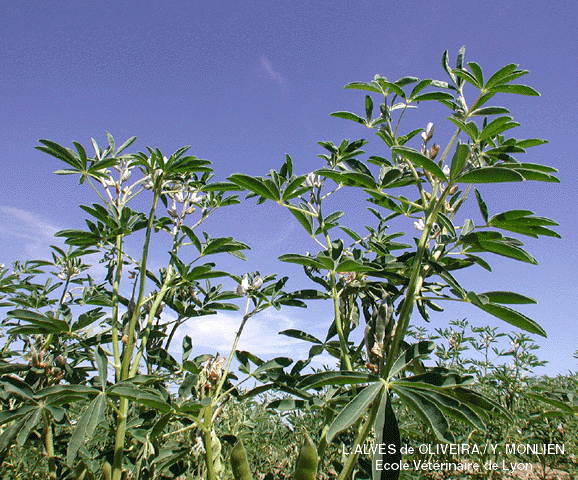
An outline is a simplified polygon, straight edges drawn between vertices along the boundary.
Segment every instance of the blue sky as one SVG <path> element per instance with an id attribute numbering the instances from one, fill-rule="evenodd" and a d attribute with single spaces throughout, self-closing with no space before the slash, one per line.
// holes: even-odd
<path id="1" fill-rule="evenodd" d="M 306 173 L 322 166 L 318 141 L 368 138 L 367 154 L 387 154 L 372 132 L 350 122 L 328 116 L 332 111 L 347 110 L 363 114 L 363 93 L 342 89 L 346 83 L 371 80 L 376 73 L 394 80 L 406 75 L 445 80 L 440 58 L 447 48 L 454 64 L 458 48 L 466 44 L 466 60 L 479 62 L 487 75 L 512 61 L 532 72 L 521 81 L 539 90 L 542 97 L 497 96 L 491 103 L 506 106 L 522 125 L 512 134 L 519 138 L 546 138 L 551 143 L 530 150 L 523 160 L 554 166 L 560 170 L 561 184 L 497 185 L 481 189 L 491 214 L 521 207 L 558 221 L 563 239 L 523 240 L 540 263 L 539 267 L 497 257 L 492 258 L 493 274 L 474 268 L 461 277 L 466 288 L 479 291 L 500 289 L 517 291 L 537 299 L 539 304 L 520 309 L 544 326 L 550 338 L 540 340 L 539 356 L 551 363 L 536 373 L 564 373 L 577 367 L 572 354 L 578 347 L 576 320 L 577 277 L 576 160 L 577 15 L 571 1 L 384 2 L 309 1 L 265 1 L 241 2 L 0 2 L 0 172 L 4 182 L 0 199 L 0 263 L 47 256 L 56 230 L 84 227 L 79 205 L 95 201 L 88 188 L 78 187 L 76 178 L 52 175 L 61 165 L 34 148 L 41 137 L 69 146 L 73 139 L 89 147 L 91 136 L 104 145 L 107 130 L 120 142 L 133 135 L 139 136 L 135 148 L 159 147 L 166 155 L 187 144 L 192 154 L 212 161 L 218 178 L 237 172 L 262 175 L 282 164 L 286 152 L 292 156 L 297 173 Z M 306 287 L 301 270 L 276 261 L 282 253 L 316 251 L 295 220 L 272 203 L 254 207 L 254 201 L 220 212 L 207 228 L 214 234 L 230 234 L 252 246 L 246 265 L 234 259 L 221 261 L 236 274 L 251 270 L 292 276 L 290 288 Z M 328 305 L 313 305 L 306 311 L 288 309 L 256 319 L 242 347 L 259 352 L 251 343 L 260 339 L 272 355 L 305 352 L 304 348 L 275 334 L 282 328 L 299 328 L 321 335 L 329 321 Z M 407 121 L 408 130 L 436 123 L 436 142 L 445 145 L 455 128 L 443 118 L 450 112 L 434 104 L 425 104 Z M 452 319 L 467 318 L 472 324 L 508 326 L 467 305 L 453 306 L 433 317 L 431 327 L 445 327 Z M 223 350 L 226 343 L 207 337 L 219 322 L 211 319 L 188 328 L 198 345 Z M 359 227 L 365 205 L 343 195 L 336 202 L 336 208 L 355 205 L 361 213 L 343 218 L 346 226 Z M 403 229 L 414 235 L 411 219 L 396 226 Z M 461 214 L 479 220 L 475 207 Z M 154 260 L 163 263 L 163 250 L 158 249 Z M 220 319 L 234 324 L 238 319 L 224 316 Z"/>

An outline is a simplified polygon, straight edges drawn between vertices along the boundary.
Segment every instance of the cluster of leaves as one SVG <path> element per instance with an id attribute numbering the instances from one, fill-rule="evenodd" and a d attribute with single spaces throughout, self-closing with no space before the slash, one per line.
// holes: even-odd
<path id="1" fill-rule="evenodd" d="M 400 471 L 379 471 L 375 465 L 399 461 L 402 436 L 418 419 L 439 442 L 455 442 L 465 432 L 485 432 L 494 421 L 510 422 L 522 385 L 517 378 L 526 366 L 537 366 L 523 335 L 511 337 L 527 355 L 516 356 L 515 372 L 493 370 L 485 342 L 485 360 L 471 366 L 485 371 L 477 380 L 463 358 L 464 332 L 446 345 L 434 337 L 411 338 L 416 312 L 427 322 L 443 301 L 465 302 L 526 332 L 546 336 L 543 327 L 510 305 L 536 303 L 522 294 L 501 291 L 475 292 L 465 289 L 452 273 L 475 265 L 491 271 L 487 256 L 496 255 L 527 263 L 537 263 L 518 238 L 509 235 L 558 237 L 553 221 L 523 209 L 492 214 L 476 185 L 530 181 L 557 182 L 554 168 L 514 159 L 545 140 L 508 138 L 505 133 L 518 125 L 505 107 L 486 105 L 498 93 L 538 95 L 531 87 L 510 83 L 528 72 L 509 64 L 485 80 L 480 65 L 464 62 L 464 48 L 451 69 L 446 52 L 441 60 L 449 81 L 408 77 L 392 82 L 378 75 L 370 82 L 354 82 L 345 88 L 365 91 L 365 118 L 347 111 L 332 114 L 374 130 L 384 154 L 363 158 L 366 140 L 321 143 L 325 167 L 297 176 L 290 155 L 279 169 L 261 177 L 238 173 L 214 182 L 210 162 L 186 154 L 187 146 L 167 158 L 157 148 L 126 155 L 134 137 L 117 149 L 112 135 L 104 151 L 93 141 L 95 155 L 89 159 L 83 146 L 75 142 L 75 151 L 44 139 L 39 149 L 69 166 L 58 174 L 77 175 L 94 190 L 99 202 L 81 207 L 88 216 L 85 229 L 58 232 L 70 249 L 55 248 L 52 261 L 32 262 L 1 270 L 0 294 L 9 310 L 0 330 L 7 340 L 1 354 L 0 460 L 15 469 L 26 469 L 21 447 L 33 445 L 39 463 L 32 470 L 50 478 L 139 478 L 222 478 L 228 474 L 229 445 L 247 437 L 248 406 L 254 396 L 266 393 L 276 396 L 266 407 L 283 414 L 285 425 L 272 429 L 271 440 L 297 445 L 304 427 L 317 442 L 320 472 L 349 478 L 397 479 Z M 289 211 L 320 250 L 316 254 L 286 253 L 278 260 L 300 265 L 315 288 L 286 293 L 287 278 L 255 273 L 242 275 L 221 271 L 205 257 L 224 253 L 243 259 L 248 246 L 230 237 L 213 238 L 200 227 L 214 211 L 240 203 L 240 190 L 261 203 L 271 200 Z M 267 360 L 236 348 L 248 319 L 269 307 L 306 306 L 304 299 L 330 301 L 334 311 L 324 339 L 294 328 L 279 333 L 311 343 L 308 358 L 296 360 L 283 357 Z M 229 356 L 192 355 L 193 338 L 183 337 L 181 362 L 174 357 L 176 332 L 185 322 L 223 310 L 236 311 L 244 298 L 245 306 Z M 440 155 L 433 123 L 401 133 L 405 113 L 428 100 L 450 109 L 449 121 L 457 128 Z M 361 233 L 343 223 L 346 211 L 326 212 L 328 198 L 352 189 L 362 191 L 377 222 Z M 536 399 L 560 413 L 575 415 L 575 399 L 562 392 L 536 392 Z M 166 267 L 152 272 L 148 258 L 155 238 L 170 238 L 171 245 Z M 296 453 L 271 445 L 267 452 L 277 466 L 260 470 L 269 479 L 292 463 Z M 410 244 L 397 241 L 406 231 L 389 233 L 394 220 L 411 218 L 419 234 Z M 370 461 L 357 452 L 368 439 L 397 446 L 394 454 L 377 451 Z M 482 222 L 456 217 L 473 188 Z M 308 373 L 308 365 L 323 352 L 336 358 L 338 368 Z M 87 267 L 90 257 L 99 254 L 107 272 L 102 284 L 95 281 Z M 128 206 L 140 195 L 148 198 L 150 210 L 139 213 Z M 480 91 L 469 107 L 464 90 L 466 82 Z M 142 251 L 133 253 L 127 238 L 141 239 Z M 424 361 L 436 351 L 441 364 L 428 367 Z M 340 458 L 336 445 L 344 442 L 351 454 Z M 272 426 L 272 418 L 262 414 L 257 424 Z M 247 391 L 240 387 L 248 380 L 258 383 Z M 238 375 L 231 370 L 233 357 L 239 362 Z M 422 140 L 420 149 L 410 147 L 416 137 Z M 375 97 L 379 99 L 378 117 L 374 117 Z M 229 291 L 215 279 L 232 284 Z M 263 447 L 248 441 L 256 452 Z M 413 201 L 405 191 L 415 191 Z"/>

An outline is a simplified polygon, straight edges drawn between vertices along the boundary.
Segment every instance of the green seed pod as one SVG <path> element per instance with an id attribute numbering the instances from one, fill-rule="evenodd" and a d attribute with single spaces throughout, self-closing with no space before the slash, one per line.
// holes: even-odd
<path id="1" fill-rule="evenodd" d="M 309 435 L 306 432 L 304 442 L 301 448 L 297 462 L 294 476 L 294 480 L 315 480 L 318 462 L 318 458 L 317 451 Z"/>
<path id="2" fill-rule="evenodd" d="M 103 480 L 111 480 L 112 478 L 112 469 L 110 463 L 109 463 L 106 461 L 105 461 L 102 468 L 103 476 Z"/>
<path id="3" fill-rule="evenodd" d="M 246 451 L 240 439 L 233 448 L 230 456 L 233 475 L 235 480 L 252 480 L 252 476 L 250 470 Z"/>

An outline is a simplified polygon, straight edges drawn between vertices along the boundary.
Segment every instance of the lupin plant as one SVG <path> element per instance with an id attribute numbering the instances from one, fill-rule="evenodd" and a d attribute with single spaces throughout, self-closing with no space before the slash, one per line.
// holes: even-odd
<path id="1" fill-rule="evenodd" d="M 19 307 L 8 312 L 8 341 L 4 350 L 15 340 L 22 340 L 30 362 L 19 370 L 3 368 L 2 372 L 28 372 L 24 379 L 4 375 L 0 380 L 11 406 L 7 416 L 0 416 L 1 423 L 14 422 L 0 437 L 2 457 L 14 442 L 23 445 L 38 423 L 42 423 L 48 478 L 61 478 L 77 464 L 74 478 L 90 478 L 101 470 L 104 479 L 121 480 L 130 469 L 138 472 L 138 478 L 152 478 L 159 467 L 150 452 L 162 453 L 164 468 L 173 469 L 183 455 L 159 444 L 175 433 L 192 432 L 203 446 L 206 478 L 216 480 L 222 469 L 220 442 L 213 427 L 230 396 L 239 394 L 230 370 L 233 355 L 243 358 L 247 375 L 239 384 L 257 376 L 262 380 L 287 365 L 285 357 L 267 362 L 235 350 L 247 319 L 271 306 L 304 306 L 303 302 L 282 290 L 288 278 L 276 280 L 275 276 L 245 275 L 241 277 L 215 269 L 215 264 L 206 262 L 208 256 L 224 252 L 245 259 L 243 252 L 248 246 L 229 237 L 213 238 L 205 232 L 199 235 L 199 228 L 217 209 L 239 203 L 237 196 L 226 194 L 239 188 L 227 182 L 212 182 L 210 162 L 186 155 L 187 146 L 167 158 L 157 148 L 133 154 L 121 153 L 135 141 L 134 136 L 116 150 L 114 139 L 108 134 L 109 146 L 103 150 L 93 141 L 95 156 L 89 159 L 82 144 L 74 142 L 76 151 L 44 139 L 39 149 L 71 166 L 56 174 L 77 174 L 92 187 L 100 203 L 81 207 L 90 217 L 87 230 L 65 230 L 57 233 L 71 248 L 69 252 L 54 246 L 53 262 L 36 262 L 21 273 L 31 275 L 25 279 L 9 275 L 2 284 L 2 293 L 13 293 L 7 304 Z M 229 357 L 202 355 L 189 361 L 193 339 L 184 336 L 182 364 L 173 357 L 175 332 L 188 320 L 222 310 L 238 310 L 238 306 L 228 301 L 246 296 L 246 307 Z M 171 241 L 167 267 L 153 273 L 149 259 L 155 233 L 167 235 Z M 101 457 L 82 456 L 83 443 L 91 440 L 97 428 L 107 430 L 106 454 Z M 107 272 L 104 283 L 96 284 L 86 263 L 86 255 L 100 253 Z M 35 285 L 29 282 L 33 275 L 42 273 L 45 266 L 56 267 L 57 284 Z M 54 425 L 69 422 L 70 442 L 55 446 Z M 148 195 L 150 208 L 146 214 L 131 210 L 135 198 Z M 142 251 L 136 256 L 126 240 L 142 232 Z M 235 291 L 225 291 L 211 280 L 226 277 L 238 285 Z M 78 416 L 75 426 L 67 416 L 62 404 L 72 405 Z M 168 390 L 175 381 L 183 381 L 177 398 L 172 397 Z M 184 249 L 195 252 L 189 264 L 182 261 Z M 62 292 L 56 300 L 48 298 L 52 291 Z M 154 422 L 138 420 L 145 412 Z M 250 373 L 249 360 L 258 366 Z"/>
<path id="2" fill-rule="evenodd" d="M 271 390 L 296 397 L 273 399 L 269 408 L 317 409 L 324 421 L 320 432 L 310 431 L 303 448 L 311 453 L 298 460 L 294 478 L 316 478 L 316 470 L 326 470 L 333 440 L 347 438 L 350 452 L 341 466 L 332 461 L 340 480 L 351 479 L 357 470 L 376 479 L 397 480 L 400 471 L 377 468 L 400 460 L 399 400 L 420 417 L 439 441 L 454 442 L 451 418 L 482 432 L 488 418 L 511 418 L 510 410 L 470 388 L 475 379 L 465 373 L 459 353 L 460 338 L 448 332 L 451 350 L 437 367 L 423 363 L 436 348 L 434 338 L 427 339 L 417 314 L 428 323 L 431 311 L 441 312 L 443 301 L 466 302 L 528 333 L 546 335 L 539 324 L 508 306 L 536 302 L 523 295 L 504 291 L 472 292 L 463 287 L 452 272 L 474 266 L 492 270 L 484 254 L 495 254 L 528 263 L 538 263 L 512 235 L 559 237 L 553 221 L 526 210 L 512 210 L 490 216 L 477 184 L 532 181 L 556 182 L 555 169 L 514 158 L 546 140 L 508 138 L 507 132 L 518 125 L 505 107 L 486 105 L 498 93 L 538 95 L 531 87 L 511 83 L 528 72 L 510 63 L 486 79 L 479 64 L 464 62 L 464 48 L 452 70 L 446 51 L 441 62 L 449 81 L 405 77 L 393 82 L 378 75 L 371 81 L 350 83 L 346 88 L 366 91 L 364 116 L 340 111 L 331 115 L 353 121 L 373 130 L 381 143 L 379 153 L 364 159 L 366 140 L 322 142 L 324 167 L 305 174 L 295 174 L 291 157 L 264 178 L 235 173 L 226 180 L 214 182 L 210 162 L 186 154 L 188 146 L 166 158 L 158 148 L 131 154 L 123 153 L 134 141 L 134 137 L 117 149 L 111 135 L 106 150 L 93 143 L 95 154 L 89 158 L 83 146 L 74 142 L 75 151 L 44 139 L 39 149 L 69 165 L 57 174 L 76 174 L 93 189 L 99 201 L 81 209 L 88 214 L 87 229 L 58 232 L 70 249 L 54 248 L 53 260 L 15 264 L 12 273 L 0 266 L 1 305 L 11 308 L 1 326 L 7 342 L 0 352 L 0 463 L 14 445 L 38 442 L 48 478 L 121 480 L 131 472 L 138 480 L 186 474 L 216 480 L 226 474 L 222 441 L 231 435 L 218 435 L 219 419 L 233 396 L 240 400 Z M 285 253 L 279 260 L 300 265 L 318 290 L 284 293 L 287 279 L 255 272 L 238 275 L 218 270 L 208 256 L 226 252 L 243 259 L 246 245 L 230 237 L 214 238 L 200 229 L 208 217 L 221 208 L 239 203 L 236 192 L 246 189 L 260 203 L 273 200 L 296 218 L 319 253 Z M 269 307 L 304 306 L 303 299 L 331 301 L 333 317 L 324 340 L 294 328 L 280 333 L 312 343 L 308 358 L 295 362 L 282 356 L 265 362 L 252 353 L 236 349 L 248 319 Z M 191 357 L 194 339 L 184 336 L 180 363 L 173 355 L 178 328 L 197 317 L 240 307 L 230 301 L 244 299 L 245 306 L 230 353 Z M 327 210 L 352 187 L 364 192 L 374 221 L 362 234 L 342 223 L 345 212 Z M 448 108 L 455 132 L 447 143 L 439 139 L 439 120 L 404 130 L 408 112 L 427 100 Z M 149 260 L 157 234 L 171 241 L 167 266 L 153 272 Z M 394 454 L 377 449 L 371 469 L 359 458 L 358 447 L 370 439 L 396 446 Z M 338 369 L 308 374 L 303 370 L 323 351 L 336 358 Z M 247 457 L 238 446 L 232 451 L 233 474 L 242 479 L 252 475 Z M 575 397 L 544 395 L 538 399 L 569 414 L 575 414 Z M 107 272 L 102 284 L 91 277 L 87 256 L 100 253 Z M 458 214 L 469 197 L 475 197 L 482 220 L 458 219 Z M 401 221 L 417 234 L 414 245 L 397 241 L 406 232 L 393 230 Z M 486 367 L 493 331 L 482 337 Z M 135 198 L 148 200 L 148 212 L 133 211 Z M 239 387 L 252 378 L 264 384 L 245 392 Z M 471 101 L 464 91 L 466 84 L 480 93 Z M 230 290 L 212 282 L 221 278 L 233 284 Z M 241 380 L 231 371 L 236 358 Z M 140 239 L 142 248 L 135 253 L 133 239 Z M 43 274 L 50 276 L 44 283 L 35 283 Z"/>
<path id="3" fill-rule="evenodd" d="M 317 255 L 285 254 L 279 260 L 303 265 L 305 274 L 323 290 L 316 296 L 332 298 L 334 318 L 324 342 L 303 331 L 291 330 L 281 333 L 314 343 L 310 357 L 325 351 L 339 359 L 339 370 L 301 376 L 295 381 L 302 397 L 311 401 L 319 390 L 326 386 L 326 425 L 320 438 L 319 451 L 322 460 L 326 447 L 339 433 L 355 424 L 356 438 L 338 479 L 349 479 L 358 467 L 356 447 L 364 443 L 373 430 L 377 442 L 397 445 L 395 455 L 375 453 L 372 478 L 397 479 L 399 471 L 376 470 L 377 460 L 385 464 L 401 459 L 399 431 L 391 399 L 394 393 L 428 425 L 440 441 L 453 442 L 448 417 L 456 418 L 480 430 L 490 415 L 511 416 L 508 411 L 467 388 L 475 380 L 443 368 L 427 368 L 422 361 L 436 347 L 431 340 L 408 344 L 410 326 L 416 323 L 415 310 L 428 322 L 430 310 L 443 311 L 437 302 L 454 301 L 466 302 L 526 332 L 546 336 L 541 325 L 506 305 L 536 303 L 522 294 L 499 291 L 476 293 L 463 288 L 451 272 L 476 265 L 491 271 L 489 263 L 477 253 L 491 253 L 528 263 L 537 264 L 519 239 L 503 235 L 500 231 L 533 237 L 560 237 L 548 227 L 558 224 L 527 210 L 512 210 L 491 216 L 479 190 L 474 189 L 482 221 L 467 220 L 457 225 L 457 214 L 472 192 L 473 185 L 531 180 L 558 182 L 551 167 L 519 161 L 513 155 L 525 153 L 527 148 L 547 143 L 539 138 L 522 140 L 506 136 L 507 131 L 518 126 L 506 107 L 486 105 L 497 93 L 539 95 L 532 87 L 510 83 L 529 72 L 510 63 L 486 79 L 478 63 L 464 63 L 464 48 L 460 50 L 455 68 L 450 68 L 446 51 L 441 62 L 449 81 L 405 77 L 393 82 L 378 75 L 369 83 L 355 82 L 344 87 L 370 92 L 365 98 L 365 117 L 349 112 L 337 112 L 331 115 L 353 121 L 374 130 L 383 143 L 383 153 L 360 160 L 366 140 L 344 141 L 338 146 L 330 142 L 319 142 L 329 153 L 322 156 L 327 166 L 305 175 L 295 175 L 289 155 L 279 171 L 272 170 L 267 177 L 252 177 L 239 173 L 227 178 L 263 201 L 271 200 L 290 211 L 321 250 Z M 340 223 L 341 211 L 327 213 L 324 208 L 326 198 L 346 191 L 345 187 L 362 189 L 372 205 L 369 210 L 378 220 L 377 228 L 366 226 L 368 233 L 360 234 Z M 435 101 L 450 109 L 449 121 L 457 127 L 454 134 L 444 147 L 434 143 L 435 123 L 401 134 L 407 111 L 426 101 Z M 403 216 L 412 218 L 419 235 L 415 249 L 394 240 L 405 233 L 385 233 L 394 218 Z M 359 325 L 362 311 L 366 324 L 362 340 L 354 343 L 352 333 Z M 463 91 L 467 84 L 480 92 L 472 102 Z M 417 200 L 399 193 L 400 189 L 416 191 Z M 378 116 L 374 117 L 374 94 L 380 97 Z M 418 149 L 410 146 L 419 133 L 422 141 Z M 375 165 L 380 169 L 376 175 L 369 164 Z M 351 239 L 347 246 L 342 234 Z M 337 407 L 349 398 L 344 408 Z"/>

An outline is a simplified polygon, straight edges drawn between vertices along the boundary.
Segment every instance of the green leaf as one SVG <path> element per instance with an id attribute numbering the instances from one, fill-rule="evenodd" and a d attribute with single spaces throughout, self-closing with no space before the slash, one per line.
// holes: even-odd
<path id="1" fill-rule="evenodd" d="M 411 409 L 415 411 L 433 431 L 436 436 L 441 442 L 454 443 L 454 438 L 450 430 L 448 422 L 444 415 L 437 405 L 426 396 L 415 390 L 399 387 L 394 387 L 395 391 L 406 405 Z"/>
<path id="2" fill-rule="evenodd" d="M 340 226 L 341 230 L 342 230 L 354 240 L 357 242 L 358 242 L 363 239 L 362 238 L 361 236 L 352 230 L 346 227 L 342 226 Z"/>
<path id="3" fill-rule="evenodd" d="M 467 124 L 460 119 L 453 117 L 448 117 L 448 121 L 449 120 L 457 126 L 469 136 L 472 140 L 477 141 L 477 133 L 471 128 L 470 123 L 474 123 L 472 122 L 471 122 Z"/>
<path id="4" fill-rule="evenodd" d="M 476 79 L 477 83 L 479 84 L 480 88 L 483 87 L 484 83 L 484 79 L 482 69 L 479 64 L 478 64 L 474 62 L 468 62 L 468 65 Z"/>
<path id="5" fill-rule="evenodd" d="M 335 371 L 329 371 L 308 375 L 302 378 L 298 385 L 300 389 L 319 388 L 328 385 L 350 385 L 362 383 L 371 383 L 379 381 L 379 377 L 365 373 L 359 372 Z"/>
<path id="6" fill-rule="evenodd" d="M 100 394 L 92 400 L 78 421 L 71 437 L 68 443 L 66 462 L 68 466 L 73 466 L 78 451 L 86 439 L 91 439 L 97 426 L 104 421 L 104 416 L 106 404 L 106 399 L 105 394 Z"/>
<path id="7" fill-rule="evenodd" d="M 430 341 L 422 341 L 412 345 L 399 356 L 393 365 L 388 375 L 388 379 L 391 378 L 406 368 L 411 364 L 414 359 L 427 356 L 435 349 L 435 343 Z"/>
<path id="8" fill-rule="evenodd" d="M 488 183 L 519 182 L 526 180 L 522 175 L 515 171 L 510 169 L 492 166 L 492 167 L 487 166 L 485 167 L 477 168 L 461 175 L 455 180 L 458 183 L 469 183 L 473 184 Z"/>
<path id="9" fill-rule="evenodd" d="M 483 88 L 482 87 L 477 80 L 475 76 L 465 69 L 461 68 L 458 68 L 453 70 L 453 72 L 458 78 L 466 81 L 471 84 L 475 87 L 479 89 Z"/>
<path id="10" fill-rule="evenodd" d="M 24 424 L 18 433 L 16 440 L 18 444 L 23 446 L 26 442 L 32 431 L 38 424 L 43 411 L 42 407 L 35 407 L 32 411 L 26 418 L 26 420 Z"/>
<path id="11" fill-rule="evenodd" d="M 279 332 L 280 335 L 284 335 L 313 343 L 321 344 L 324 343 L 312 335 L 302 331 L 294 329 L 290 329 Z"/>
<path id="12" fill-rule="evenodd" d="M 498 85 L 491 88 L 491 91 L 496 92 L 508 93 L 529 96 L 539 96 L 541 94 L 531 87 L 524 85 Z"/>
<path id="13" fill-rule="evenodd" d="M 344 119 L 347 119 L 363 125 L 367 125 L 367 122 L 362 118 L 353 113 L 344 111 L 338 111 L 340 112 L 335 112 L 330 114 L 331 116 Z"/>
<path id="14" fill-rule="evenodd" d="M 350 402 L 346 406 L 335 419 L 329 428 L 326 435 L 327 443 L 330 444 L 334 437 L 339 433 L 352 425 L 364 414 L 368 407 L 375 399 L 379 395 L 383 392 L 384 384 L 380 382 L 375 382 L 366 387 Z"/>
<path id="15" fill-rule="evenodd" d="M 522 330 L 545 337 L 547 337 L 547 335 L 543 328 L 535 321 L 516 311 L 507 307 L 493 303 L 486 303 L 484 304 L 476 304 L 477 307 L 494 316 Z"/>
<path id="16" fill-rule="evenodd" d="M 489 106 L 491 107 L 486 107 L 475 109 L 474 111 L 470 112 L 469 117 L 476 116 L 486 116 L 490 115 L 507 114 L 511 112 L 503 107 Z"/>
<path id="17" fill-rule="evenodd" d="M 370 122 L 372 117 L 373 109 L 373 101 L 371 96 L 370 95 L 366 95 L 365 100 L 365 106 L 366 112 L 367 122 Z"/>
<path id="18" fill-rule="evenodd" d="M 477 189 L 473 189 L 475 190 L 476 199 L 480 210 L 480 212 L 487 225 L 488 222 L 488 211 L 486 203 L 482 199 L 481 195 Z"/>
<path id="19" fill-rule="evenodd" d="M 302 176 L 297 176 L 290 179 L 287 183 L 282 195 L 282 201 L 286 201 L 299 195 L 298 190 L 302 185 L 305 179 L 306 179 L 306 175 L 300 175 Z"/>
<path id="20" fill-rule="evenodd" d="M 499 84 L 501 80 L 502 80 L 515 71 L 518 66 L 519 65 L 511 63 L 503 67 L 492 75 L 488 80 L 485 86 L 485 89 L 489 89 L 493 86 Z"/>
<path id="21" fill-rule="evenodd" d="M 479 137 L 479 140 L 485 140 L 493 137 L 499 134 L 508 129 L 513 128 L 520 125 L 520 124 L 511 121 L 512 117 L 507 116 L 503 116 L 495 119 L 484 127 Z"/>
<path id="22" fill-rule="evenodd" d="M 309 235 L 313 235 L 314 231 L 313 219 L 312 216 L 306 214 L 301 211 L 290 208 L 289 210 L 309 234 Z"/>
<path id="23" fill-rule="evenodd" d="M 517 293 L 505 291 L 492 291 L 490 292 L 486 292 L 479 294 L 484 296 L 488 298 L 489 302 L 493 303 L 504 304 L 535 304 L 538 302 L 534 299 Z"/>
<path id="24" fill-rule="evenodd" d="M 523 249 L 515 245 L 501 241 L 481 240 L 477 246 L 468 248 L 467 252 L 489 252 L 527 263 L 538 264 L 535 258 Z"/>
<path id="25" fill-rule="evenodd" d="M 413 102 L 427 101 L 440 100 L 453 100 L 454 96 L 449 93 L 445 92 L 426 92 L 428 93 L 420 94 L 410 100 Z"/>
<path id="26" fill-rule="evenodd" d="M 419 81 L 417 85 L 415 85 L 415 86 L 410 94 L 410 101 L 421 91 L 432 83 L 432 79 L 426 79 Z"/>
<path id="27" fill-rule="evenodd" d="M 335 269 L 336 272 L 344 273 L 347 272 L 372 273 L 371 272 L 379 271 L 374 268 L 356 261 L 352 259 L 345 259 L 339 263 Z"/>
<path id="28" fill-rule="evenodd" d="M 234 183 L 223 181 L 218 181 L 202 186 L 200 190 L 202 192 L 214 192 L 235 191 L 241 191 L 245 188 L 239 186 Z"/>
<path id="29" fill-rule="evenodd" d="M 95 357 L 98 369 L 99 378 L 102 390 L 106 389 L 107 383 L 108 368 L 108 364 L 107 357 L 102 347 L 98 346 L 97 351 Z"/>
<path id="30" fill-rule="evenodd" d="M 242 174 L 234 174 L 227 178 L 227 179 L 235 184 L 263 197 L 264 198 L 273 200 L 274 196 L 266 185 L 265 186 L 264 180 L 258 177 L 253 177 L 249 175 Z"/>
<path id="31" fill-rule="evenodd" d="M 285 254 L 278 257 L 278 260 L 290 263 L 294 263 L 315 268 L 320 269 L 324 269 L 325 267 L 320 261 L 313 257 L 296 254 Z"/>
<path id="32" fill-rule="evenodd" d="M 380 89 L 373 85 L 369 83 L 361 82 L 353 82 L 348 84 L 343 88 L 346 89 L 353 89 L 369 91 L 376 93 L 383 93 Z"/>
<path id="33" fill-rule="evenodd" d="M 397 480 L 400 474 L 399 470 L 392 468 L 382 468 L 387 464 L 391 465 L 398 464 L 401 460 L 401 438 L 397 420 L 391 404 L 391 399 L 388 391 L 385 388 L 380 398 L 380 404 L 374 428 L 376 435 L 375 446 L 386 445 L 385 451 L 381 453 L 379 448 L 376 449 L 372 459 L 372 480 Z M 390 452 L 389 445 L 394 445 L 394 452 Z M 378 469 L 378 462 L 381 462 L 381 469 Z"/>
<path id="34" fill-rule="evenodd" d="M 461 172 L 463 168 L 470 153 L 470 149 L 469 145 L 459 142 L 456 148 L 456 150 L 451 160 L 450 178 L 455 179 Z"/>
<path id="35" fill-rule="evenodd" d="M 420 166 L 425 170 L 431 173 L 442 180 L 447 182 L 447 179 L 442 170 L 438 165 L 427 157 L 423 155 L 418 151 L 408 147 L 402 146 L 395 146 L 391 148 L 393 152 L 398 154 Z"/>

